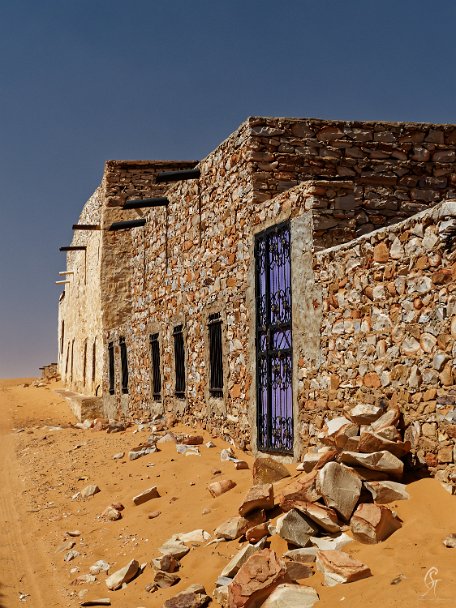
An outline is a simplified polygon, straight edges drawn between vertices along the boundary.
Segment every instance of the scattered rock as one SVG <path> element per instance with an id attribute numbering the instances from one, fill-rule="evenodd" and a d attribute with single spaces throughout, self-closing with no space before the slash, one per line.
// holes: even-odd
<path id="1" fill-rule="evenodd" d="M 378 419 L 384 412 L 384 408 L 380 406 L 372 405 L 373 404 L 359 403 L 349 411 L 349 416 L 351 420 L 355 423 L 359 425 L 369 425 Z"/>
<path id="2" fill-rule="evenodd" d="M 189 543 L 202 543 L 208 541 L 211 537 L 210 533 L 202 529 L 197 529 L 187 533 L 179 533 L 172 535 L 171 539 L 178 542 Z"/>
<path id="3" fill-rule="evenodd" d="M 334 508 L 348 522 L 361 494 L 362 483 L 356 474 L 349 468 L 341 464 L 330 462 L 323 467 L 318 473 L 318 482 L 320 491 L 326 506 Z"/>
<path id="4" fill-rule="evenodd" d="M 148 513 L 148 519 L 153 519 L 157 517 L 161 514 L 161 511 L 155 510 L 157 511 L 155 511 Z"/>
<path id="5" fill-rule="evenodd" d="M 109 563 L 103 560 L 98 560 L 96 563 L 89 567 L 89 572 L 94 575 L 96 575 L 102 572 L 108 572 L 110 567 Z"/>
<path id="6" fill-rule="evenodd" d="M 191 550 L 184 543 L 175 540 L 171 538 L 162 545 L 159 549 L 160 553 L 164 555 L 169 555 L 173 556 L 177 560 L 178 560 L 187 554 Z"/>
<path id="7" fill-rule="evenodd" d="M 133 448 L 129 452 L 129 461 L 133 461 L 149 454 L 157 452 L 158 450 L 155 444 L 146 443 Z"/>
<path id="8" fill-rule="evenodd" d="M 100 598 L 96 599 L 83 601 L 80 605 L 81 607 L 100 606 L 110 606 L 112 601 L 108 598 Z"/>
<path id="9" fill-rule="evenodd" d="M 332 586 L 337 584 L 353 582 L 371 576 L 371 572 L 369 568 L 361 562 L 352 558 L 347 554 L 343 552 L 334 550 L 324 551 L 317 552 L 317 566 L 324 574 L 325 585 Z"/>
<path id="10" fill-rule="evenodd" d="M 269 532 L 269 527 L 267 522 L 259 524 L 248 529 L 245 534 L 247 541 L 252 544 L 256 543 L 264 537 L 268 536 Z"/>
<path id="11" fill-rule="evenodd" d="M 228 587 L 228 601 L 230 608 L 251 608 L 259 606 L 271 593 L 279 584 L 288 582 L 285 562 L 277 556 L 275 552 L 269 549 L 263 549 L 250 557 L 241 567 Z"/>
<path id="12" fill-rule="evenodd" d="M 71 531 L 66 531 L 65 534 L 71 537 L 79 537 L 81 534 L 82 533 L 78 530 L 75 530 Z"/>
<path id="13" fill-rule="evenodd" d="M 255 553 L 264 548 L 265 543 L 265 539 L 261 539 L 258 543 L 254 544 L 248 544 L 235 554 L 234 556 L 221 572 L 220 577 L 224 577 L 233 578 L 239 570 L 242 565 Z"/>
<path id="14" fill-rule="evenodd" d="M 184 454 L 185 456 L 189 456 L 193 455 L 195 456 L 199 456 L 201 455 L 198 447 L 196 446 L 181 444 L 176 444 L 176 449 L 178 454 Z"/>
<path id="15" fill-rule="evenodd" d="M 265 522 L 265 514 L 263 510 L 255 512 L 249 519 L 239 516 L 235 516 L 224 522 L 218 526 L 214 533 L 216 538 L 222 538 L 226 540 L 234 540 L 244 535 L 249 528 Z"/>
<path id="16" fill-rule="evenodd" d="M 284 512 L 297 507 L 301 504 L 309 502 L 314 502 L 321 498 L 321 494 L 317 485 L 317 479 L 318 471 L 315 470 L 309 473 L 305 473 L 300 475 L 284 488 L 283 488 L 278 500 L 280 507 Z"/>
<path id="17" fill-rule="evenodd" d="M 126 584 L 132 580 L 140 571 L 140 567 L 139 562 L 133 559 L 124 567 L 115 572 L 106 579 L 105 583 L 108 588 L 113 591 L 121 588 L 124 583 Z"/>
<path id="18" fill-rule="evenodd" d="M 70 541 L 66 541 L 57 547 L 56 552 L 57 553 L 71 550 L 75 545 L 76 544 L 75 541 L 69 540 Z"/>
<path id="19" fill-rule="evenodd" d="M 367 489 L 371 493 L 375 503 L 380 504 L 389 503 L 398 500 L 408 499 L 409 495 L 404 484 L 398 482 L 388 481 L 371 481 L 364 484 Z"/>
<path id="20" fill-rule="evenodd" d="M 201 585 L 195 584 L 197 585 L 192 585 L 185 590 L 173 597 L 165 601 L 162 608 L 203 608 L 212 600 L 206 593 L 205 588 Z"/>
<path id="21" fill-rule="evenodd" d="M 392 533 L 401 527 L 400 521 L 396 518 L 388 507 L 382 505 L 372 504 L 360 504 L 357 508 L 352 517 L 350 523 L 350 527 L 354 538 L 360 542 L 367 544 L 374 544 L 382 541 L 389 537 Z"/>
<path id="22" fill-rule="evenodd" d="M 306 578 L 308 578 L 314 574 L 314 572 L 312 568 L 302 562 L 298 561 L 291 560 L 286 562 L 287 573 L 290 580 L 295 581 Z"/>
<path id="23" fill-rule="evenodd" d="M 116 509 L 113 506 L 109 506 L 102 512 L 101 517 L 104 519 L 111 521 L 116 521 L 121 519 L 122 515 L 120 511 Z"/>
<path id="24" fill-rule="evenodd" d="M 140 505 L 152 499 L 160 497 L 159 493 L 156 486 L 154 486 L 133 497 L 133 503 L 136 505 Z"/>
<path id="25" fill-rule="evenodd" d="M 215 481 L 208 485 L 208 489 L 210 493 L 213 497 L 217 497 L 228 491 L 233 488 L 236 487 L 236 483 L 234 481 L 227 479 L 221 479 L 223 480 Z"/>
<path id="26" fill-rule="evenodd" d="M 342 452 L 339 457 L 342 463 L 361 466 L 371 470 L 383 472 L 400 479 L 402 476 L 404 466 L 402 461 L 388 451 L 378 451 L 380 452 L 369 453 L 347 452 Z"/>
<path id="27" fill-rule="evenodd" d="M 453 533 L 446 537 L 443 541 L 444 546 L 448 548 L 456 548 L 456 534 Z"/>
<path id="28" fill-rule="evenodd" d="M 323 537 L 311 537 L 311 543 L 321 550 L 336 550 L 338 551 L 354 540 L 348 535 L 344 533 L 334 537 L 329 536 Z"/>
<path id="29" fill-rule="evenodd" d="M 179 576 L 175 574 L 168 572 L 159 570 L 156 574 L 154 578 L 154 584 L 161 588 L 167 588 L 172 586 L 176 584 L 181 580 Z"/>
<path id="30" fill-rule="evenodd" d="M 71 561 L 80 555 L 80 553 L 76 550 L 73 550 L 69 551 L 65 554 L 64 559 L 65 562 L 69 562 Z"/>
<path id="31" fill-rule="evenodd" d="M 306 515 L 321 528 L 326 531 L 332 533 L 339 533 L 341 528 L 336 511 L 328 507 L 326 507 L 318 503 L 304 503 L 298 507 L 298 510 Z"/>
<path id="32" fill-rule="evenodd" d="M 315 523 L 308 519 L 296 509 L 292 509 L 277 519 L 275 530 L 280 537 L 298 547 L 304 547 L 310 543 L 310 537 L 318 533 L 318 528 Z"/>
<path id="33" fill-rule="evenodd" d="M 180 565 L 178 560 L 172 555 L 163 555 L 159 557 L 152 560 L 150 565 L 156 570 L 158 570 L 171 573 L 175 572 L 179 569 Z"/>
<path id="34" fill-rule="evenodd" d="M 272 484 L 263 484 L 261 485 L 257 485 L 252 487 L 247 494 L 242 504 L 239 508 L 239 514 L 244 517 L 246 515 L 257 509 L 269 509 L 273 508 L 274 504 L 273 488 Z"/>
<path id="35" fill-rule="evenodd" d="M 95 582 L 97 580 L 95 575 L 91 574 L 84 574 L 79 576 L 70 583 L 73 585 L 86 584 L 90 584 Z"/>
<path id="36" fill-rule="evenodd" d="M 290 477 L 290 473 L 283 464 L 268 457 L 261 457 L 263 458 L 258 458 L 254 461 L 252 475 L 253 473 L 253 481 L 254 485 L 269 484 L 273 483 L 287 477 Z"/>
<path id="37" fill-rule="evenodd" d="M 284 553 L 283 557 L 287 558 L 294 561 L 298 561 L 304 563 L 310 563 L 315 562 L 316 557 L 317 549 L 316 547 L 308 547 L 304 548 L 299 548 L 290 550 Z"/>
<path id="38" fill-rule="evenodd" d="M 83 490 L 81 490 L 80 494 L 82 498 L 87 498 L 92 496 L 100 492 L 100 489 L 97 485 L 93 484 L 94 485 L 90 485 L 86 486 Z"/>
<path id="39" fill-rule="evenodd" d="M 201 445 L 202 445 L 204 441 L 203 437 L 198 435 L 199 436 L 193 435 L 185 435 L 179 438 L 181 444 L 192 446 Z"/>
<path id="40" fill-rule="evenodd" d="M 284 583 L 278 586 L 267 599 L 262 606 L 262 608 L 312 608 L 319 599 L 317 592 L 311 586 L 303 586 L 295 584 Z"/>

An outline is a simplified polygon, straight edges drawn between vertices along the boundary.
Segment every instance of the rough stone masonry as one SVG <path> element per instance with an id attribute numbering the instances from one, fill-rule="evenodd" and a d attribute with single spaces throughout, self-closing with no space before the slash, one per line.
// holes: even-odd
<path id="1" fill-rule="evenodd" d="M 202 161 L 107 161 L 101 184 L 82 211 L 78 223 L 99 225 L 100 230 L 76 231 L 72 244 L 86 249 L 67 253 L 68 284 L 59 301 L 59 370 L 68 389 L 99 401 L 99 411 L 107 416 L 143 419 L 169 412 L 256 452 L 261 449 L 263 428 L 259 425 L 258 402 L 264 397 L 258 384 L 258 310 L 255 241 L 265 230 L 285 224 L 290 235 L 291 334 L 292 338 L 289 397 L 292 409 L 288 432 L 292 434 L 292 448 L 286 454 L 298 459 L 315 440 L 325 419 L 338 415 L 343 407 L 383 400 L 400 404 L 406 432 L 412 441 L 416 461 L 443 476 L 451 476 L 455 461 L 454 376 L 455 338 L 453 217 L 456 194 L 456 125 L 446 125 L 251 117 Z M 222 362 L 220 391 L 213 391 L 210 319 L 220 320 Z M 198 168 L 200 177 L 167 183 L 156 179 L 160 173 Z M 123 210 L 125 201 L 166 196 L 167 206 Z M 144 218 L 145 226 L 110 232 L 113 221 Z M 181 351 L 176 355 L 176 329 L 181 332 Z M 271 407 L 268 425 L 278 422 Z M 184 374 L 184 390 L 176 390 Z"/>

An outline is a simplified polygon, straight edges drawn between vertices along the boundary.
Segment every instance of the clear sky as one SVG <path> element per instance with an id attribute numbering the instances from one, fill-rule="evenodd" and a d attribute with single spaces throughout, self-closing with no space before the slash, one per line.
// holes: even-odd
<path id="1" fill-rule="evenodd" d="M 0 228 L 0 377 L 37 376 L 39 367 L 56 359 L 56 314 L 60 287 L 54 285 L 59 270 L 65 269 L 65 259 L 58 247 L 69 243 L 81 208 L 101 179 L 105 159 L 189 159 L 205 157 L 249 115 L 290 116 L 456 123 L 456 1 L 450 0 L 192 0 L 0 0 L 0 153 L 1 205 Z"/>

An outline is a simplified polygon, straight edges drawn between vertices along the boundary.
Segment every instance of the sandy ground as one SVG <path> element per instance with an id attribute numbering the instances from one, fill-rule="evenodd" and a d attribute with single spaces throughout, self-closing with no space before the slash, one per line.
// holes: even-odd
<path id="1" fill-rule="evenodd" d="M 150 566 L 124 589 L 111 593 L 104 584 L 105 575 L 98 575 L 96 583 L 72 585 L 77 576 L 88 573 L 90 566 L 100 559 L 107 560 L 113 572 L 134 558 L 143 564 L 158 556 L 158 547 L 173 534 L 203 528 L 211 533 L 222 522 L 234 515 L 251 483 L 251 470 L 235 470 L 232 463 L 220 461 L 220 450 L 228 445 L 214 438 L 215 448 L 200 447 L 201 457 L 177 455 L 174 443 L 164 444 L 159 452 L 130 462 L 127 458 L 112 460 L 113 453 L 127 451 L 147 439 L 149 433 L 132 427 L 122 433 L 108 434 L 104 431 L 81 430 L 70 427 L 74 421 L 65 403 L 53 390 L 57 385 L 39 388 L 21 386 L 26 380 L 1 381 L 0 386 L 0 456 L 2 464 L 0 471 L 0 608 L 27 606 L 48 608 L 78 606 L 82 599 L 110 597 L 114 608 L 162 607 L 164 600 L 196 582 L 204 584 L 210 594 L 221 570 L 242 544 L 237 541 L 206 546 L 195 546 L 181 561 L 181 583 L 150 595 L 144 587 L 152 582 L 154 573 Z M 403 527 L 381 544 L 372 546 L 350 543 L 344 550 L 368 565 L 373 573 L 372 578 L 331 588 L 323 587 L 320 573 L 300 582 L 315 587 L 320 596 L 319 608 L 349 607 L 354 608 L 411 608 L 433 606 L 456 607 L 456 550 L 444 547 L 441 539 L 456 531 L 456 497 L 449 496 L 435 480 L 423 479 L 408 485 L 411 499 L 390 505 L 404 521 Z M 64 553 L 55 551 L 67 538 L 66 531 L 81 530 L 74 548 L 81 554 L 70 562 L 64 562 Z M 208 482 L 224 478 L 235 480 L 237 486 L 219 498 L 212 498 L 207 489 Z M 124 503 L 123 519 L 115 522 L 105 522 L 98 516 L 112 502 Z M 158 486 L 160 497 L 139 506 L 133 506 L 132 497 L 152 485 Z M 86 500 L 71 500 L 74 494 L 90 483 L 96 483 L 102 491 Z M 286 551 L 284 541 L 273 536 L 272 548 Z M 238 450 L 237 455 L 252 465 L 253 459 Z M 162 512 L 156 519 L 148 519 L 148 513 L 157 510 Z M 172 431 L 183 432 L 185 427 L 175 427 Z M 211 439 L 205 432 L 197 431 L 207 440 Z M 295 465 L 289 465 L 290 472 L 295 475 Z M 391 584 L 401 574 L 401 582 Z"/>

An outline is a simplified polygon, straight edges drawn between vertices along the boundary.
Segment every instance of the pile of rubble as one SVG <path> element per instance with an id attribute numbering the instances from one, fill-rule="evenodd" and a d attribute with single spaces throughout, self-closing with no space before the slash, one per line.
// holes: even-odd
<path id="1" fill-rule="evenodd" d="M 325 585 L 353 582 L 372 575 L 369 567 L 340 550 L 353 539 L 368 544 L 382 542 L 401 526 L 401 521 L 385 503 L 408 498 L 405 485 L 401 483 L 404 467 L 403 460 L 410 450 L 410 442 L 404 442 L 400 430 L 400 413 L 398 409 L 359 403 L 342 417 L 327 421 L 325 430 L 320 437 L 322 446 L 307 454 L 298 468 L 298 474 L 291 480 L 284 480 L 289 474 L 285 466 L 268 458 L 256 459 L 253 471 L 254 484 L 239 507 L 239 514 L 217 528 L 214 535 L 220 540 L 246 539 L 246 543 L 220 574 L 213 597 L 222 607 L 247 608 L 281 606 L 311 607 L 319 600 L 315 589 L 295 582 L 311 577 L 317 569 L 323 572 Z M 289 549 L 282 557 L 268 547 L 268 541 L 275 534 L 288 542 Z"/>

